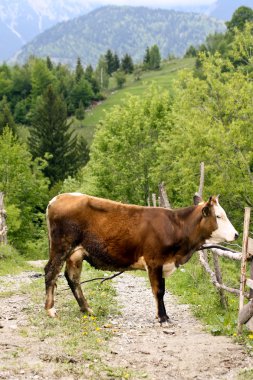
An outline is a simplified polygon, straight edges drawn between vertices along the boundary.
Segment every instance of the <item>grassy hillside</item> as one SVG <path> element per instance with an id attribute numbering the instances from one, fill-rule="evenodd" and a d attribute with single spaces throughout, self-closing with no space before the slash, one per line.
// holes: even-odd
<path id="1" fill-rule="evenodd" d="M 105 112 L 108 112 L 115 105 L 122 104 L 127 94 L 138 95 L 144 94 L 147 90 L 151 83 L 155 83 L 163 89 L 171 90 L 174 79 L 176 79 L 178 73 L 181 69 L 188 68 L 193 68 L 194 64 L 194 59 L 189 58 L 185 59 L 172 60 L 167 62 L 163 62 L 161 69 L 156 71 L 146 71 L 141 74 L 140 80 L 135 80 L 134 76 L 132 75 L 127 76 L 127 81 L 124 87 L 119 90 L 113 90 L 115 87 L 115 82 L 112 77 L 110 85 L 111 91 L 106 100 L 87 111 L 84 120 L 79 122 L 75 120 L 74 126 L 77 131 L 86 138 L 89 143 L 90 143 L 93 137 L 95 127 L 104 116 Z"/>

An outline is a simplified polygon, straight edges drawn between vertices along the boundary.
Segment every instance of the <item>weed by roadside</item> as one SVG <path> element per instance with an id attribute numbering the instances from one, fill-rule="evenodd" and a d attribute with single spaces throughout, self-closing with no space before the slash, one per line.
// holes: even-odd
<path id="1" fill-rule="evenodd" d="M 236 296 L 226 292 L 226 296 L 228 301 L 228 309 L 226 310 L 222 307 L 217 289 L 210 283 L 210 278 L 199 264 L 197 254 L 195 254 L 191 261 L 181 268 L 167 280 L 166 287 L 170 291 L 179 297 L 179 301 L 191 305 L 193 314 L 205 324 L 208 331 L 214 335 L 226 335 L 230 336 L 244 344 L 251 351 L 253 347 L 253 334 L 245 329 L 245 330 L 239 338 L 237 336 L 238 299 Z M 224 259 L 221 263 L 224 280 L 229 286 L 239 287 L 239 282 L 240 270 L 238 264 L 230 261 L 228 262 Z"/>
<path id="2" fill-rule="evenodd" d="M 17 274 L 25 270 L 31 270 L 31 267 L 19 253 L 15 248 L 10 245 L 0 245 L 0 276 L 7 275 L 12 275 Z"/>
<path id="3" fill-rule="evenodd" d="M 251 370 L 247 370 L 241 371 L 241 372 L 238 377 L 238 380 L 252 380 L 253 378 L 253 369 Z"/>

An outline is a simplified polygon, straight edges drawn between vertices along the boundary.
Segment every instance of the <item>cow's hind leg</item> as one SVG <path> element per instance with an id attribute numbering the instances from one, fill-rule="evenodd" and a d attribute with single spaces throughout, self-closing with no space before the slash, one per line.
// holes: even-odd
<path id="1" fill-rule="evenodd" d="M 77 247 L 73 252 L 66 262 L 65 275 L 66 278 L 69 286 L 72 291 L 75 298 L 79 305 L 81 311 L 84 312 L 88 312 L 89 314 L 93 314 L 92 310 L 89 306 L 87 301 L 84 296 L 80 285 L 80 277 L 82 269 L 82 264 L 85 250 L 81 247 L 79 248 Z"/>
<path id="2" fill-rule="evenodd" d="M 163 277 L 163 268 L 161 267 L 148 267 L 148 269 L 149 277 L 153 293 L 156 301 L 157 307 L 157 316 L 160 323 L 163 323 L 169 321 L 169 318 L 166 312 L 166 311 L 163 299 L 165 292 L 165 280 Z"/>
<path id="3" fill-rule="evenodd" d="M 58 276 L 63 266 L 64 262 L 64 260 L 60 257 L 62 256 L 52 255 L 49 260 L 45 267 L 45 275 L 46 297 L 45 308 L 47 312 L 47 314 L 51 317 L 56 317 L 56 311 L 54 307 L 54 293 Z"/>

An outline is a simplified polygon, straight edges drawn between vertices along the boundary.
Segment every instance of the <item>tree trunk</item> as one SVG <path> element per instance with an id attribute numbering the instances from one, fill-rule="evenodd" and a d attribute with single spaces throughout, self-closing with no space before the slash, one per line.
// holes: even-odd
<path id="1" fill-rule="evenodd" d="M 6 212 L 4 209 L 4 205 L 3 201 L 4 195 L 1 191 L 0 194 L 0 244 L 7 244 L 7 234 L 6 217 Z"/>
<path id="2" fill-rule="evenodd" d="M 159 190 L 160 206 L 162 207 L 171 209 L 171 206 L 169 201 L 167 195 L 164 185 L 163 181 L 160 185 L 159 183 Z"/>

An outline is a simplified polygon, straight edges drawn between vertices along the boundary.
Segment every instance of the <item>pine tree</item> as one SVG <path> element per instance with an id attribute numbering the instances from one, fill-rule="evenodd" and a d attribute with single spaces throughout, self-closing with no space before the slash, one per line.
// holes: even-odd
<path id="1" fill-rule="evenodd" d="M 70 129 L 70 123 L 67 122 L 67 113 L 66 104 L 51 85 L 49 85 L 40 99 L 38 99 L 33 111 L 31 119 L 31 125 L 29 141 L 30 150 L 34 158 L 48 156 L 48 165 L 44 170 L 45 175 L 50 179 L 51 186 L 67 177 L 69 175 L 73 175 L 77 169 L 77 164 L 75 160 L 76 146 L 76 139 Z"/>
<path id="2" fill-rule="evenodd" d="M 128 73 L 132 73 L 134 69 L 134 66 L 132 58 L 129 54 L 125 54 L 121 61 L 121 68 L 126 74 Z"/>
<path id="3" fill-rule="evenodd" d="M 74 85 L 70 94 L 71 101 L 75 108 L 78 108 L 79 106 L 80 101 L 82 101 L 84 107 L 85 107 L 89 106 L 91 101 L 94 96 L 91 83 L 85 79 L 84 75 L 78 82 Z"/>
<path id="4" fill-rule="evenodd" d="M 83 136 L 79 136 L 78 138 L 77 145 L 76 159 L 78 164 L 78 167 L 84 167 L 87 163 L 89 160 L 89 149 L 87 141 Z"/>
<path id="5" fill-rule="evenodd" d="M 2 134 L 5 127 L 8 126 L 13 133 L 17 132 L 16 131 L 15 123 L 10 109 L 9 106 L 6 96 L 4 96 L 0 103 L 0 134 Z"/>
<path id="6" fill-rule="evenodd" d="M 94 95 L 99 93 L 100 87 L 99 89 L 99 84 L 96 78 L 95 77 L 95 73 L 92 66 L 90 65 L 89 64 L 86 68 L 85 73 L 85 79 L 91 84 Z"/>
<path id="7" fill-rule="evenodd" d="M 113 59 L 113 72 L 117 71 L 120 67 L 120 61 L 118 56 L 115 52 Z"/>
<path id="8" fill-rule="evenodd" d="M 143 64 L 145 68 L 149 68 L 150 62 L 150 52 L 149 47 L 147 47 L 145 53 L 143 60 Z"/>
<path id="9" fill-rule="evenodd" d="M 157 45 L 153 45 L 150 49 L 150 59 L 149 68 L 155 70 L 160 68 L 161 58 L 160 52 L 158 47 Z"/>
<path id="10" fill-rule="evenodd" d="M 77 60 L 77 62 L 75 70 L 75 81 L 78 82 L 80 81 L 84 74 L 84 70 L 82 65 L 80 57 L 78 57 Z"/>
<path id="11" fill-rule="evenodd" d="M 86 80 L 91 81 L 92 77 L 93 79 L 94 72 L 93 67 L 90 65 L 88 65 L 85 70 L 85 78 Z"/>
<path id="12" fill-rule="evenodd" d="M 114 68 L 114 57 L 112 51 L 109 49 L 108 49 L 105 55 L 105 60 L 107 64 L 107 73 L 111 76 L 112 72 L 113 74 Z"/>
<path id="13" fill-rule="evenodd" d="M 53 70 L 53 64 L 49 56 L 47 56 L 46 60 L 47 66 L 50 71 Z"/>

